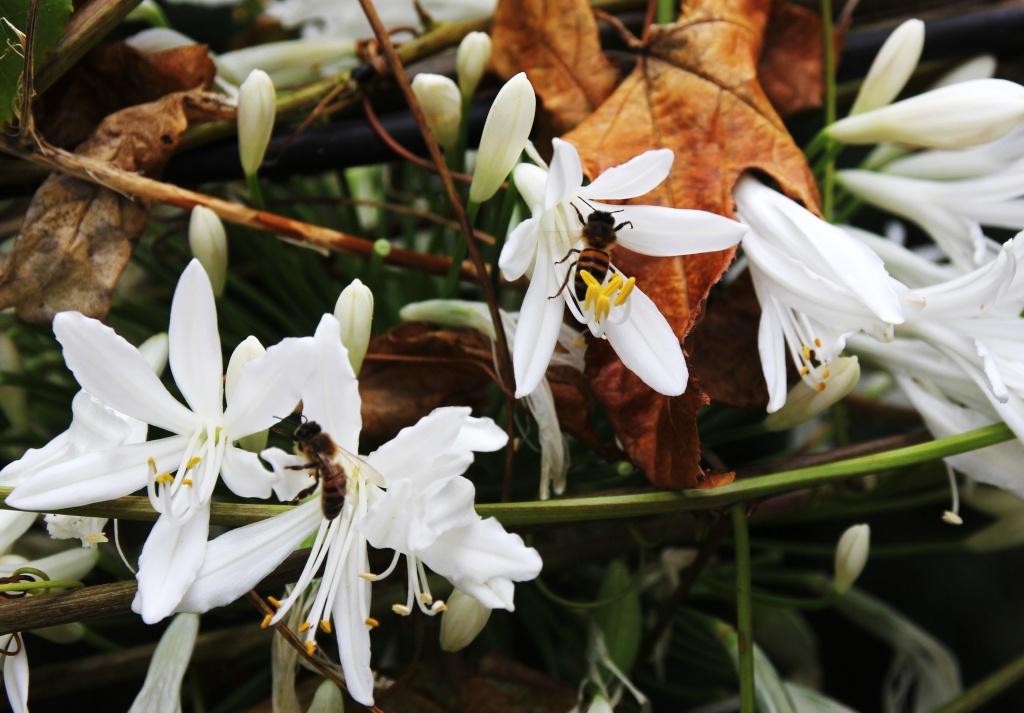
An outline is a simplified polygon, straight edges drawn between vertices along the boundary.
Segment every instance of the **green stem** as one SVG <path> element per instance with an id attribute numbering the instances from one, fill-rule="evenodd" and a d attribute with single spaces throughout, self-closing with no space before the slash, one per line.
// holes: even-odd
<path id="1" fill-rule="evenodd" d="M 967 713 L 978 710 L 986 703 L 1015 684 L 1024 679 L 1024 653 L 1017 658 L 985 679 L 974 685 L 957 698 L 935 711 L 935 713 Z"/>
<path id="2" fill-rule="evenodd" d="M 467 236 L 457 233 L 455 246 L 452 258 L 452 264 L 442 289 L 441 298 L 450 299 L 456 297 L 462 266 L 466 256 L 467 248 L 466 242 Z M 470 226 L 474 225 L 476 217 L 480 208 L 480 204 L 470 200 L 467 207 L 467 220 Z"/>
<path id="3" fill-rule="evenodd" d="M 40 593 L 46 593 L 52 589 L 79 589 L 85 586 L 82 582 L 71 580 L 44 580 L 42 581 L 20 582 L 0 584 L 0 592 L 18 592 L 38 590 L 44 590 Z"/>
<path id="4" fill-rule="evenodd" d="M 261 187 L 259 182 L 258 175 L 254 173 L 246 176 L 246 181 L 250 196 L 250 200 L 253 206 L 261 211 L 266 209 Z"/>
<path id="5" fill-rule="evenodd" d="M 746 517 L 746 505 L 737 503 L 731 509 L 735 544 L 736 578 L 737 629 L 739 635 L 738 662 L 740 689 L 740 713 L 755 713 L 755 700 L 753 622 L 751 576 L 750 545 Z"/>
<path id="6" fill-rule="evenodd" d="M 676 0 L 658 0 L 657 5 L 655 22 L 658 24 L 670 24 L 674 22 L 676 18 Z"/>
<path id="7" fill-rule="evenodd" d="M 835 50 L 833 40 L 833 23 L 831 5 L 831 0 L 820 0 L 821 13 L 823 52 L 823 68 L 825 89 L 824 106 L 826 128 L 834 123 L 836 118 Z M 835 167 L 834 157 L 825 166 L 822 189 L 822 208 L 823 216 L 826 221 L 831 221 L 832 217 L 834 197 Z"/>

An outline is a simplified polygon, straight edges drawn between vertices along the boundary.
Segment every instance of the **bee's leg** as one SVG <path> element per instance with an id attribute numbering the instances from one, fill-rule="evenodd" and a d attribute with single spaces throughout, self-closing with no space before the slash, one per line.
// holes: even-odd
<path id="1" fill-rule="evenodd" d="M 309 470 L 318 467 L 319 463 L 315 462 L 312 462 L 300 465 L 295 465 L 285 466 L 285 469 L 292 470 Z"/>
<path id="2" fill-rule="evenodd" d="M 586 222 L 577 206 L 573 203 L 570 203 L 576 212 L 578 217 L 580 224 L 585 226 Z"/>
<path id="3" fill-rule="evenodd" d="M 306 497 L 310 495 L 315 491 L 319 484 L 319 478 L 314 475 L 317 478 L 314 484 L 300 491 L 288 504 L 296 504 Z"/>
<path id="4" fill-rule="evenodd" d="M 572 268 L 578 264 L 578 261 L 572 264 L 566 274 L 565 278 L 559 288 L 554 295 L 549 296 L 548 299 L 554 299 L 560 296 L 565 288 L 572 274 Z M 573 250 L 569 253 L 576 252 L 580 252 L 577 250 Z M 562 263 L 565 259 L 564 257 L 563 260 L 556 264 Z"/>
<path id="5" fill-rule="evenodd" d="M 615 232 L 616 232 L 620 230 L 622 228 L 628 225 L 631 229 L 634 227 L 631 221 L 625 221 L 613 227 Z"/>
<path id="6" fill-rule="evenodd" d="M 578 249 L 570 249 L 564 257 L 560 260 L 554 263 L 557 265 L 562 263 L 566 261 L 571 255 L 580 253 L 581 251 Z"/>

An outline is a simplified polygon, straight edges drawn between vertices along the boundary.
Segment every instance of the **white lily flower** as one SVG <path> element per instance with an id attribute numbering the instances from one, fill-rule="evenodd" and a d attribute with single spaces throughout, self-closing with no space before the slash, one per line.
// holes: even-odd
<path id="1" fill-rule="evenodd" d="M 548 500 L 553 486 L 555 494 L 560 495 L 566 490 L 569 462 L 568 449 L 559 424 L 553 393 L 545 375 L 535 390 L 522 398 L 537 423 L 541 458 L 541 479 L 538 498 Z M 477 302 L 436 299 L 407 305 L 399 312 L 403 320 L 420 320 L 454 327 L 475 329 L 489 337 L 493 341 L 496 335 L 487 305 Z M 582 355 L 573 356 L 571 344 L 580 336 L 563 324 L 558 341 L 567 350 L 561 362 L 583 371 Z M 514 349 L 520 314 L 499 310 L 506 337 Z"/>
<path id="2" fill-rule="evenodd" d="M 577 304 L 572 279 L 578 270 L 573 258 L 585 245 L 581 236 L 581 215 L 592 210 L 613 213 L 618 226 L 617 243 L 638 253 L 655 256 L 677 256 L 725 249 L 736 245 L 747 230 L 737 222 L 709 212 L 653 206 L 601 204 L 598 199 L 619 200 L 643 196 L 667 179 L 675 155 L 668 149 L 646 152 L 620 166 L 608 169 L 584 188 L 580 157 L 572 144 L 555 138 L 551 170 L 525 164 L 518 166 L 513 174 L 516 185 L 532 209 L 532 217 L 513 229 L 498 259 L 505 278 L 514 281 L 532 269 L 531 280 L 520 311 L 519 338 L 512 353 L 517 385 L 517 398 L 534 392 L 545 373 L 557 340 L 564 309 L 559 293 L 575 318 L 588 326 L 595 337 L 607 338 L 624 364 L 654 390 L 667 395 L 680 395 L 686 388 L 688 373 L 678 338 L 656 305 L 638 288 L 611 265 L 601 282 L 584 270 L 591 284 L 585 304 Z"/>
<path id="3" fill-rule="evenodd" d="M 195 643 L 199 627 L 199 618 L 196 614 L 184 613 L 175 616 L 161 638 L 153 654 L 143 686 L 133 703 L 128 713 L 149 713 L 153 711 L 164 713 L 180 713 L 181 709 L 180 697 L 182 680 L 187 669 Z"/>
<path id="4" fill-rule="evenodd" d="M 826 133 L 834 140 L 848 144 L 867 144 L 891 142 L 920 147 L 954 149 L 982 144 L 999 138 L 1024 121 L 1024 86 L 1002 79 L 976 79 L 938 88 L 892 104 L 839 120 L 826 128 Z"/>
<path id="5" fill-rule="evenodd" d="M 996 141 L 968 148 L 953 150 L 931 150 L 914 153 L 886 163 L 882 169 L 884 173 L 909 178 L 937 181 L 958 180 L 981 177 L 999 173 L 1010 168 L 1024 158 L 1024 125 L 1020 125 Z"/>
<path id="6" fill-rule="evenodd" d="M 849 114 L 851 116 L 874 110 L 887 105 L 900 93 L 916 67 L 923 48 L 925 27 L 921 20 L 912 19 L 904 22 L 890 34 L 876 56 L 863 82 Z"/>
<path id="7" fill-rule="evenodd" d="M 881 260 L 871 250 L 776 191 L 770 190 L 752 177 L 742 177 L 733 190 L 739 218 L 751 228 L 742 243 L 762 310 L 758 345 L 769 394 L 768 413 L 781 409 L 787 397 L 785 355 L 787 350 L 802 379 L 814 390 L 824 390 L 832 374 L 829 363 L 841 353 L 849 336 L 861 330 L 882 341 L 892 340 L 893 325 L 904 322 L 904 309 L 913 305 L 913 295 L 888 275 Z"/>
<path id="8" fill-rule="evenodd" d="M 138 575 L 139 591 L 132 606 L 150 624 L 171 614 L 202 564 L 208 533 L 209 508 L 213 491 L 221 473 L 228 487 L 242 497 L 269 497 L 273 479 L 260 464 L 257 456 L 233 445 L 238 439 L 268 428 L 297 404 L 306 373 L 308 340 L 287 339 L 268 350 L 267 355 L 245 365 L 229 407 L 225 410 L 222 359 L 213 294 L 206 273 L 194 259 L 182 274 L 172 302 L 169 335 L 170 363 L 176 382 L 189 406 L 182 405 L 168 392 L 138 350 L 101 323 L 75 312 L 62 312 L 54 318 L 54 332 L 64 348 L 64 359 L 83 388 L 106 406 L 132 418 L 162 428 L 174 435 L 154 441 L 123 445 L 92 452 L 41 469 L 15 488 L 6 502 L 21 509 L 45 512 L 121 497 L 145 487 L 159 518 L 143 548 Z"/>
<path id="9" fill-rule="evenodd" d="M 8 548 L 0 546 L 0 580 L 14 577 L 17 570 L 28 567 L 45 573 L 49 580 L 81 580 L 95 565 L 98 554 L 97 550 L 77 548 L 31 561 L 17 555 L 1 554 Z M 21 634 L 0 634 L 0 666 L 3 670 L 4 687 L 12 710 L 18 713 L 28 713 L 29 669 L 24 640 Z M 5 540 L 17 530 L 7 547 L 31 525 L 36 515 L 32 514 L 25 524 L 24 519 L 8 532 L 1 531 Z M 24 576 L 30 581 L 39 581 L 35 574 Z M 9 519 L 0 518 L 0 524 L 9 525 Z"/>
<path id="10" fill-rule="evenodd" d="M 540 557 L 516 535 L 507 534 L 495 519 L 481 520 L 473 509 L 473 485 L 460 475 L 473 460 L 473 451 L 493 451 L 505 445 L 506 435 L 489 420 L 472 418 L 466 408 L 440 408 L 365 458 L 356 455 L 361 421 L 358 385 L 340 337 L 341 327 L 333 315 L 324 315 L 314 337 L 313 370 L 303 392 L 304 415 L 322 428 L 345 453 L 340 457 L 347 473 L 347 490 L 340 516 L 327 520 L 317 497 L 281 515 L 231 531 L 211 542 L 197 577 L 179 605 L 180 610 L 201 612 L 240 598 L 310 535 L 316 533 L 309 559 L 292 593 L 278 603 L 278 612 L 265 623 L 277 623 L 300 598 L 323 566 L 323 574 L 302 627 L 309 651 L 316 649 L 317 631 L 337 630 L 339 656 L 350 694 L 359 702 L 371 705 L 373 696 L 369 633 L 377 622 L 370 618 L 370 582 L 384 576 L 368 574 L 367 544 L 398 548 L 407 558 L 410 590 L 407 603 L 394 608 L 404 614 L 416 604 L 428 615 L 444 610 L 443 602 L 433 601 L 426 583 L 425 564 L 493 608 L 512 608 L 512 582 L 532 579 L 540 572 Z M 305 460 L 272 448 L 262 455 L 282 474 Z M 278 494 L 287 499 L 309 483 L 309 475 L 303 475 L 304 482 L 287 479 L 278 484 Z"/>

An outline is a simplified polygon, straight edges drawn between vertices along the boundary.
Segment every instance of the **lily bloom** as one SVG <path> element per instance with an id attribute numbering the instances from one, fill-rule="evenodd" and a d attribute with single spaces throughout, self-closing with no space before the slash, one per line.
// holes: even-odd
<path id="1" fill-rule="evenodd" d="M 515 185 L 532 209 L 532 215 L 511 232 L 498 261 L 507 280 L 515 280 L 530 271 L 531 281 L 522 305 L 513 356 L 518 398 L 534 392 L 543 377 L 557 341 L 565 303 L 578 321 L 587 325 L 595 337 L 607 338 L 624 364 L 653 389 L 670 396 L 683 393 L 689 376 L 679 341 L 655 303 L 611 264 L 602 281 L 584 269 L 579 270 L 573 257 L 584 248 L 581 219 L 592 211 L 614 212 L 617 242 L 638 253 L 654 256 L 673 256 L 720 250 L 735 246 L 747 230 L 737 222 L 710 212 L 651 206 L 601 204 L 598 199 L 615 200 L 634 198 L 648 193 L 667 178 L 675 155 L 668 149 L 645 152 L 624 164 L 607 170 L 584 188 L 582 166 L 575 146 L 555 138 L 551 169 L 521 163 L 514 171 Z M 583 304 L 577 304 L 572 281 L 578 270 L 590 286 Z"/>
<path id="2" fill-rule="evenodd" d="M 370 668 L 370 632 L 377 622 L 370 617 L 371 582 L 391 573 L 404 553 L 409 584 L 407 601 L 393 606 L 395 612 L 408 615 L 415 605 L 428 615 L 444 611 L 444 603 L 433 599 L 428 586 L 424 564 L 490 608 L 513 609 L 513 582 L 534 579 L 542 568 L 539 554 L 493 519 L 482 520 L 473 508 L 474 485 L 462 476 L 477 451 L 494 451 L 505 445 L 507 435 L 488 419 L 472 418 L 467 408 L 440 408 L 399 433 L 394 439 L 366 457 L 357 455 L 361 421 L 358 385 L 341 338 L 341 327 L 333 315 L 324 315 L 315 335 L 310 378 L 302 392 L 305 418 L 316 422 L 340 449 L 336 462 L 346 469 L 346 493 L 340 515 L 330 519 L 323 514 L 322 494 L 283 514 L 229 532 L 212 541 L 197 577 L 179 605 L 179 610 L 201 612 L 236 600 L 276 567 L 309 536 L 316 533 L 310 556 L 290 596 L 272 601 L 278 611 L 264 622 L 268 625 L 281 620 L 302 598 L 322 566 L 323 576 L 308 599 L 313 602 L 298 632 L 304 635 L 308 652 L 316 650 L 318 632 L 337 632 L 338 651 L 349 692 L 358 701 L 369 706 L 373 699 L 373 675 Z M 290 499 L 309 484 L 308 473 L 289 469 L 306 460 L 277 449 L 269 449 L 262 454 L 280 476 L 275 490 L 282 499 Z M 377 576 L 369 572 L 367 546 L 394 548 L 396 556 L 387 571 Z"/>
<path id="3" fill-rule="evenodd" d="M 172 302 L 169 331 L 169 361 L 176 383 L 189 406 L 181 404 L 169 393 L 138 350 L 100 322 L 75 312 L 60 312 L 54 319 L 54 332 L 64 348 L 65 361 L 83 388 L 103 404 L 130 418 L 162 428 L 173 435 L 153 441 L 116 446 L 95 451 L 41 469 L 15 488 L 6 503 L 20 509 L 46 512 L 113 499 L 146 487 L 152 506 L 161 514 L 143 548 L 137 580 L 140 588 L 132 607 L 150 624 L 172 613 L 200 568 L 208 540 L 210 499 L 221 474 L 230 490 L 243 497 L 270 497 L 273 478 L 254 455 L 235 446 L 234 441 L 270 427 L 298 403 L 305 376 L 309 340 L 287 339 L 244 366 L 228 408 L 224 408 L 223 366 L 213 293 L 205 271 L 194 259 L 182 273 Z"/>

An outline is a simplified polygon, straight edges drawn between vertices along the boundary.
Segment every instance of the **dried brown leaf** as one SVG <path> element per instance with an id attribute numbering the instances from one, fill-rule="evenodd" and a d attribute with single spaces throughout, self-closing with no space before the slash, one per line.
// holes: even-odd
<path id="1" fill-rule="evenodd" d="M 492 65 L 497 73 L 507 79 L 521 71 L 526 72 L 552 121 L 552 129 L 556 135 L 571 129 L 592 113 L 613 91 L 620 77 L 619 68 L 607 59 L 601 49 L 597 26 L 589 3 L 584 0 L 502 0 L 498 3 L 492 25 L 493 52 Z"/>
<path id="2" fill-rule="evenodd" d="M 23 319 L 47 323 L 58 311 L 73 310 L 101 319 L 109 312 L 111 292 L 145 226 L 150 203 L 63 174 L 54 174 L 39 188 L 29 208 L 21 233 L 0 272 L 0 308 L 14 306 Z M 128 171 L 159 175 L 189 123 L 231 116 L 217 97 L 196 91 L 173 94 L 151 103 L 125 109 L 107 118 L 75 153 L 103 161 Z"/>
<path id="3" fill-rule="evenodd" d="M 817 108 L 822 105 L 823 93 L 822 32 L 820 16 L 806 9 L 792 4 L 785 0 L 777 0 L 773 4 L 765 33 L 764 46 L 758 65 L 757 77 L 779 115 L 786 117 L 803 110 Z"/>

